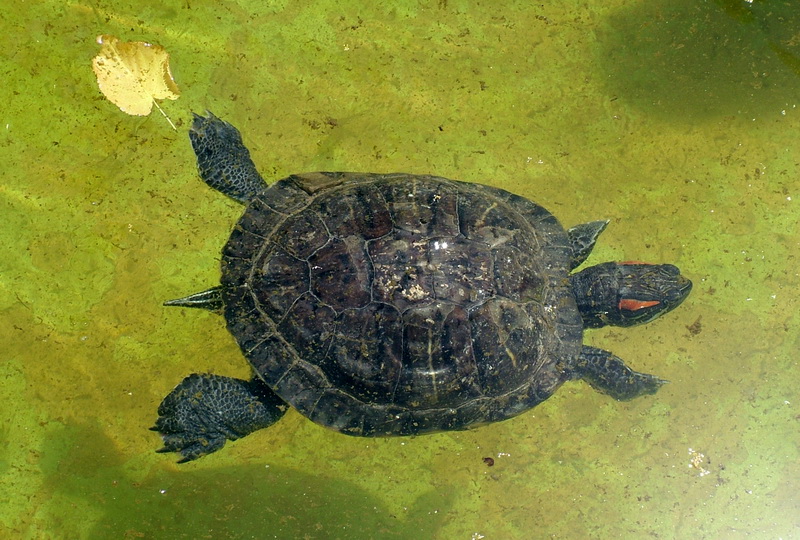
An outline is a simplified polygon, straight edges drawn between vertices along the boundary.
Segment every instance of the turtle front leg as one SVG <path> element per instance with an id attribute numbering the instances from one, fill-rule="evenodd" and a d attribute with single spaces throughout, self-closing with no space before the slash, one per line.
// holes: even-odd
<path id="1" fill-rule="evenodd" d="M 164 445 L 158 452 L 179 452 L 182 457 L 178 463 L 188 462 L 223 448 L 226 439 L 235 440 L 272 424 L 282 417 L 288 406 L 258 378 L 249 381 L 209 374 L 191 374 L 175 387 L 164 399 L 158 409 L 159 418 L 151 429 L 161 433 Z"/>
<path id="2" fill-rule="evenodd" d="M 573 270 L 585 261 L 595 246 L 598 237 L 605 229 L 610 221 L 607 220 L 600 220 L 577 225 L 569 229 L 567 232 L 570 248 L 572 252 L 570 265 L 570 269 Z"/>
<path id="3" fill-rule="evenodd" d="M 591 347 L 583 346 L 574 373 L 575 377 L 585 379 L 593 388 L 618 400 L 625 401 L 644 395 L 653 394 L 664 384 L 668 382 L 653 375 L 637 372 L 629 368 L 620 358 L 605 350 Z"/>

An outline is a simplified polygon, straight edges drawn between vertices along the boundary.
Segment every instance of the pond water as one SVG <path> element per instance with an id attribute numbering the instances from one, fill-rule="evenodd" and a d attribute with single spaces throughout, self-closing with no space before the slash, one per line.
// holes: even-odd
<path id="1" fill-rule="evenodd" d="M 527 2 L 316 2 L 199 0 L 130 2 L 14 2 L 0 14 L 3 74 L 0 143 L 3 256 L 0 260 L 2 446 L 0 450 L 0 531 L 8 538 L 490 538 L 790 538 L 800 536 L 800 441 L 798 275 L 800 200 L 800 12 L 795 1 L 585 1 L 543 5 Z M 567 383 L 549 401 L 515 419 L 469 431 L 392 439 L 353 439 L 319 427 L 291 410 L 280 422 L 190 464 L 175 465 L 175 456 L 155 453 L 161 440 L 150 428 L 161 400 L 186 374 L 200 371 L 247 378 L 249 369 L 218 315 L 163 307 L 162 302 L 217 283 L 220 251 L 242 208 L 199 182 L 187 134 L 192 112 L 209 109 L 239 127 L 263 176 L 271 181 L 295 172 L 322 170 L 428 173 L 498 186 L 542 203 L 566 225 L 598 219 L 611 219 L 588 263 L 622 259 L 674 263 L 695 283 L 693 293 L 679 309 L 644 327 L 587 331 L 585 342 L 611 350 L 635 368 L 670 380 L 657 394 L 620 404 L 579 381 Z M 160 44 L 168 50 L 181 98 L 160 103 L 176 130 L 156 111 L 147 117 L 127 116 L 99 93 L 91 66 L 100 33 Z"/>

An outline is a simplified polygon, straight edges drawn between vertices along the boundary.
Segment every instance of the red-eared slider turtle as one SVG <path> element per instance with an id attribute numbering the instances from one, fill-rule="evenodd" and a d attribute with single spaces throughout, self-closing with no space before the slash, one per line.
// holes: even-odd
<path id="1" fill-rule="evenodd" d="M 163 452 L 179 452 L 185 462 L 220 449 L 225 443 L 275 423 L 290 406 L 315 422 L 351 436 L 390 436 L 463 429 L 513 417 L 543 402 L 565 381 L 580 378 L 619 401 L 655 392 L 664 381 L 652 375 L 635 372 L 610 352 L 583 345 L 583 328 L 608 325 L 629 326 L 647 322 L 681 304 L 692 287 L 675 266 L 634 263 L 605 263 L 570 273 L 586 259 L 607 222 L 595 221 L 564 230 L 554 216 L 540 205 L 495 187 L 411 174 L 316 173 L 292 175 L 268 186 L 258 173 L 236 128 L 210 114 L 195 117 L 190 134 L 202 178 L 209 186 L 247 206 L 223 250 L 221 285 L 167 304 L 200 307 L 220 312 L 255 373 L 249 381 L 207 374 L 187 376 L 161 403 L 155 428 L 164 438 Z"/>

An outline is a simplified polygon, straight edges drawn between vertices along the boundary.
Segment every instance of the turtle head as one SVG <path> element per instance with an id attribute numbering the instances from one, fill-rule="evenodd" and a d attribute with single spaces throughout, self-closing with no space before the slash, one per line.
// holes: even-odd
<path id="1" fill-rule="evenodd" d="M 628 327 L 648 322 L 680 305 L 690 292 L 692 287 L 692 282 L 683 276 L 676 266 L 668 264 L 649 264 L 637 262 L 625 262 L 621 263 L 605 263 L 590 267 L 569 277 L 579 309 L 586 327 L 598 327 L 609 325 Z"/>

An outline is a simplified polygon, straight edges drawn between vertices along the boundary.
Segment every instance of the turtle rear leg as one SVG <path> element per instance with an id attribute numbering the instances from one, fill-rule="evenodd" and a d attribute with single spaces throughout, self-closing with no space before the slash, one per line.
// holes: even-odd
<path id="1" fill-rule="evenodd" d="M 618 357 L 607 351 L 593 347 L 583 346 L 575 371 L 576 377 L 586 380 L 593 388 L 618 400 L 625 401 L 644 395 L 653 394 L 664 384 L 668 382 L 653 375 L 637 372 L 631 369 Z"/>
<path id="2" fill-rule="evenodd" d="M 187 462 L 216 451 L 223 447 L 227 439 L 235 440 L 272 424 L 282 417 L 288 406 L 258 378 L 249 381 L 209 374 L 192 374 L 186 378 L 164 398 L 158 409 L 159 416 L 152 430 L 161 433 L 164 445 L 158 452 L 179 452 L 182 457 L 178 463 Z"/>
<path id="3" fill-rule="evenodd" d="M 266 189 L 267 185 L 256 169 L 248 150 L 244 145 L 239 131 L 232 125 L 221 120 L 208 111 L 205 117 L 195 114 L 189 133 L 192 146 L 197 158 L 197 162 L 201 178 L 206 184 L 242 204 L 246 204 L 259 193 Z"/>

